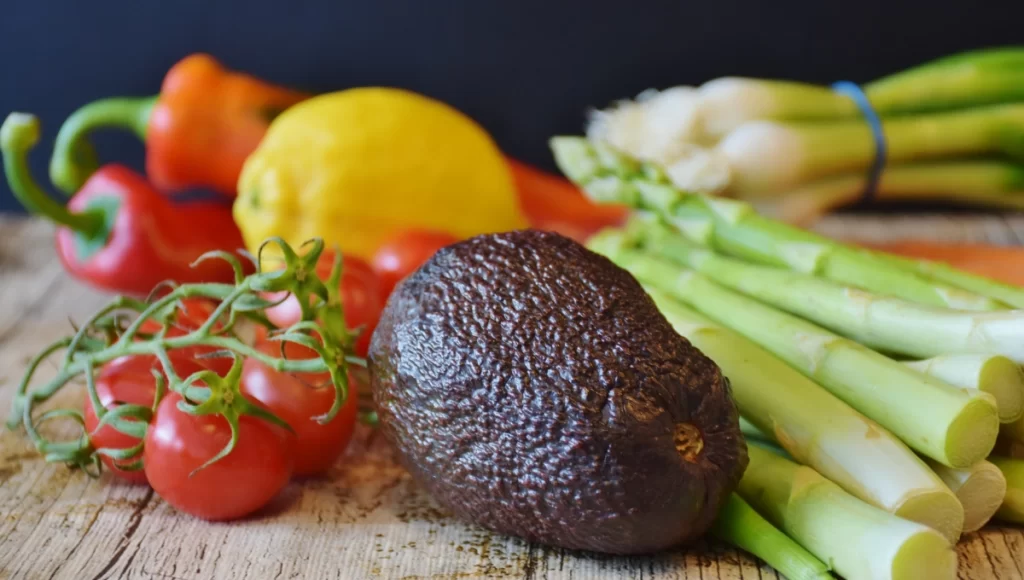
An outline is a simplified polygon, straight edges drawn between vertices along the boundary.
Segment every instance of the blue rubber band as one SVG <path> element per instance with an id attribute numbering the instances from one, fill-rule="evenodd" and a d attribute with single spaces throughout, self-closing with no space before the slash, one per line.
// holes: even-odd
<path id="1" fill-rule="evenodd" d="M 862 115 L 869 125 L 875 142 L 875 157 L 868 174 L 868 178 L 862 197 L 862 202 L 870 202 L 874 200 L 879 182 L 887 161 L 887 145 L 881 120 L 861 87 L 855 83 L 847 81 L 840 81 L 831 85 L 834 91 L 849 96 L 857 105 Z"/>

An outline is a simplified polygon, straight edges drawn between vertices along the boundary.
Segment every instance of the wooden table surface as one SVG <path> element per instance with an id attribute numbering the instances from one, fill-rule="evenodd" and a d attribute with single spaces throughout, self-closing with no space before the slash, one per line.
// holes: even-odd
<path id="1" fill-rule="evenodd" d="M 323 480 L 292 483 L 271 507 L 248 520 L 227 524 L 206 523 L 175 511 L 146 488 L 122 484 L 105 475 L 98 480 L 40 459 L 21 433 L 0 433 L 0 578 L 58 579 L 148 578 L 169 580 L 195 578 L 257 579 L 322 578 L 448 578 L 597 579 L 602 578 L 773 579 L 775 572 L 749 556 L 717 544 L 701 544 L 653 557 L 617 558 L 552 549 L 495 534 L 455 520 L 439 510 L 392 459 L 385 444 L 368 430 L 361 431 L 344 460 Z M 81 320 L 109 298 L 67 278 L 54 256 L 51 227 L 39 222 L 0 217 L 0 413 L 4 418 L 28 357 L 71 330 L 71 320 Z M 818 227 L 826 233 L 880 239 L 897 235 L 1024 244 L 1024 218 L 923 216 L 911 218 L 830 218 Z M 1024 579 L 1024 533 L 1017 527 L 993 526 L 963 539 L 958 546 L 961 579 Z M 67 405 L 80 402 L 81 392 L 71 392 L 61 400 Z M 47 367 L 38 378 L 47 379 L 54 371 Z"/>

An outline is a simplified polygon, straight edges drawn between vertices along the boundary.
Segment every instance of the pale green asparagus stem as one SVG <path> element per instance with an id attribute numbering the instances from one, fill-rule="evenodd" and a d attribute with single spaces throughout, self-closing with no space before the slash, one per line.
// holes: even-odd
<path id="1" fill-rule="evenodd" d="M 644 245 L 652 253 L 700 272 L 716 282 L 805 319 L 811 320 L 844 336 L 876 349 L 917 357 L 933 357 L 947 353 L 1000 354 L 1024 365 L 1024 311 L 969 312 L 923 305 L 897 298 L 867 292 L 801 273 L 774 267 L 753 264 L 722 256 L 688 241 L 680 234 L 657 222 L 645 221 L 640 232 Z"/>
<path id="2" fill-rule="evenodd" d="M 993 464 L 987 461 L 981 461 L 967 468 L 961 469 L 952 469 L 929 459 L 929 465 L 955 495 L 963 507 L 964 514 L 963 533 L 967 534 L 981 529 L 994 515 L 1002 503 L 1007 490 L 1007 482 L 1001 471 Z"/>
<path id="3" fill-rule="evenodd" d="M 950 354 L 919 361 L 905 361 L 907 366 L 958 387 L 976 389 L 989 393 L 995 398 L 999 410 L 1000 422 L 1005 424 L 1018 422 L 1024 415 L 1024 373 L 1014 361 L 1000 355 L 967 354 Z"/>
<path id="4" fill-rule="evenodd" d="M 597 148 L 581 137 L 557 137 L 551 140 L 551 146 L 560 169 L 596 201 L 623 203 L 660 214 L 693 241 L 745 260 L 787 268 L 873 291 L 893 295 L 924 304 L 978 310 L 992 310 L 1006 307 L 1001 302 L 947 285 L 933 282 L 861 250 L 848 247 L 827 238 L 760 216 L 746 203 L 685 193 L 667 184 L 656 168 L 643 165 L 605 148 Z"/>
<path id="5" fill-rule="evenodd" d="M 712 535 L 763 560 L 790 580 L 824 580 L 833 578 L 827 566 L 769 522 L 758 513 L 738 495 L 731 494 L 720 512 L 711 529 Z"/>
<path id="6" fill-rule="evenodd" d="M 916 260 L 880 253 L 874 255 L 906 270 L 916 272 L 931 279 L 960 288 L 978 295 L 986 296 L 1018 309 L 1024 309 L 1024 288 L 1008 284 L 959 270 L 943 263 L 924 260 Z"/>
<path id="7" fill-rule="evenodd" d="M 930 526 L 955 543 L 963 527 L 964 511 L 956 497 L 930 469 L 899 439 L 757 345 L 684 306 L 660 290 L 647 285 L 646 290 L 662 313 L 678 332 L 719 365 L 731 384 L 731 391 L 742 416 L 755 426 L 755 431 L 777 443 L 798 462 L 812 467 L 860 499 L 896 515 Z"/>
<path id="8" fill-rule="evenodd" d="M 1011 459 L 993 456 L 988 460 L 998 467 L 1006 479 L 1007 489 L 1003 502 L 996 514 L 996 519 L 1020 524 L 1024 524 L 1024 460 L 1018 459 Z"/>
<path id="9" fill-rule="evenodd" d="M 774 439 L 763 431 L 747 418 L 741 415 L 739 419 L 739 423 L 741 432 L 747 439 L 755 439 L 767 442 L 774 442 Z M 662 294 L 659 290 L 655 290 L 651 287 L 646 287 L 646 290 L 654 297 L 652 290 L 656 293 Z"/>
<path id="10" fill-rule="evenodd" d="M 673 263 L 625 248 L 606 235 L 591 242 L 595 250 L 605 254 L 643 282 L 667 292 L 723 325 L 745 336 L 815 381 L 854 408 L 884 426 L 914 449 L 951 467 L 966 467 L 986 457 L 993 447 L 998 433 L 998 413 L 993 396 L 983 392 L 959 389 L 915 371 L 859 344 L 725 288 L 692 271 L 682 271 Z"/>
<path id="11" fill-rule="evenodd" d="M 937 532 L 926 526 L 900 518 L 859 500 L 813 470 L 778 456 L 755 445 L 748 445 L 750 462 L 738 488 L 739 494 L 768 519 L 824 562 L 830 563 L 839 574 L 849 579 L 953 579 L 957 571 L 957 557 L 950 543 Z"/>

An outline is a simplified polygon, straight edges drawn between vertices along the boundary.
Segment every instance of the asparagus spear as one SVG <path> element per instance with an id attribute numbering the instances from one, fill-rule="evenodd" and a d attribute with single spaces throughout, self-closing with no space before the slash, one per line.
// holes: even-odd
<path id="1" fill-rule="evenodd" d="M 759 557 L 790 580 L 824 580 L 833 578 L 827 566 L 759 514 L 737 494 L 731 494 L 711 527 L 711 534 L 724 541 Z"/>
<path id="2" fill-rule="evenodd" d="M 1004 308 L 1005 304 L 993 299 L 929 280 L 864 251 L 851 248 L 822 236 L 762 217 L 746 203 L 685 193 L 666 184 L 658 169 L 640 164 L 607 148 L 594 145 L 580 137 L 555 137 L 550 142 L 556 161 L 563 172 L 597 202 L 617 202 L 657 212 L 692 240 L 730 255 L 750 261 L 787 268 L 873 291 L 897 296 L 923 304 L 977 310 L 992 310 Z"/>
<path id="3" fill-rule="evenodd" d="M 923 525 L 900 518 L 859 500 L 810 468 L 799 465 L 755 445 L 748 445 L 749 465 L 739 485 L 738 493 L 770 521 L 823 561 L 830 563 L 839 574 L 849 579 L 954 579 L 957 571 L 957 557 L 949 542 L 937 532 Z"/>
<path id="4" fill-rule="evenodd" d="M 966 467 L 986 457 L 995 444 L 999 425 L 995 400 L 989 393 L 959 389 L 913 370 L 855 342 L 836 335 L 811 323 L 779 311 L 720 286 L 697 273 L 680 270 L 675 264 L 624 248 L 621 234 L 607 231 L 590 243 L 594 250 L 607 256 L 645 283 L 658 288 L 683 301 L 714 320 L 745 336 L 815 381 L 854 408 L 887 428 L 912 448 L 950 467 Z"/>
<path id="5" fill-rule="evenodd" d="M 962 532 L 966 534 L 979 530 L 992 518 L 1003 502 L 1007 489 L 1007 482 L 1001 471 L 993 464 L 983 460 L 965 469 L 952 469 L 929 459 L 929 464 L 935 472 L 956 496 L 963 508 L 965 514 Z"/>
<path id="6" fill-rule="evenodd" d="M 955 386 L 963 388 L 978 389 L 992 395 L 996 399 L 1001 424 L 1016 423 L 1024 416 L 1024 373 L 1018 365 L 1008 358 L 997 355 L 963 354 L 952 354 L 919 361 L 904 361 L 907 366 Z"/>
<path id="7" fill-rule="evenodd" d="M 1008 284 L 959 270 L 943 263 L 924 260 L 915 260 L 887 254 L 875 253 L 879 257 L 907 270 L 916 272 L 931 279 L 958 287 L 967 291 L 995 299 L 1015 308 L 1024 309 L 1024 288 Z M 1020 188 L 1024 193 L 1024 183 Z"/>
<path id="8" fill-rule="evenodd" d="M 969 312 L 922 305 L 897 298 L 866 292 L 805 274 L 724 257 L 688 241 L 675 231 L 653 220 L 633 230 L 643 236 L 644 244 L 652 253 L 693 269 L 723 285 L 798 316 L 813 321 L 870 347 L 916 357 L 932 357 L 948 353 L 1001 354 L 1019 363 L 1024 363 L 1024 311 Z"/>
<path id="9" fill-rule="evenodd" d="M 1007 489 L 1003 502 L 996 514 L 996 519 L 1020 524 L 1024 524 L 1024 460 L 993 456 L 989 458 L 990 462 L 997 466 L 1004 476 L 1007 483 Z"/>
<path id="10" fill-rule="evenodd" d="M 898 516 L 930 526 L 955 543 L 960 534 L 964 521 L 964 508 L 939 477 L 899 439 L 769 353 L 741 336 L 694 312 L 658 289 L 648 286 L 646 290 L 662 313 L 678 332 L 718 364 L 730 381 L 732 393 L 741 414 L 762 438 L 771 433 L 770 442 L 778 441 L 784 450 L 799 463 L 810 466 L 860 499 Z"/>

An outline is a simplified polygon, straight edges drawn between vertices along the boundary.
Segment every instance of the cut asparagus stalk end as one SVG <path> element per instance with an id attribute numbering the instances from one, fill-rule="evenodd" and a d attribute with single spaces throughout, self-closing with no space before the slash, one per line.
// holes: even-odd
<path id="1" fill-rule="evenodd" d="M 977 354 L 953 354 L 940 356 L 926 360 L 907 362 L 907 366 L 958 387 L 976 389 L 991 394 L 994 398 L 999 411 L 1000 423 L 1012 423 L 1024 417 L 1024 374 L 1014 361 L 1004 356 Z"/>
<path id="2" fill-rule="evenodd" d="M 998 467 L 988 461 L 982 461 L 965 469 L 952 469 L 935 462 L 928 463 L 949 488 L 953 491 L 963 507 L 964 516 L 963 533 L 971 533 L 983 527 L 994 515 L 1002 503 L 1007 490 L 1007 481 Z"/>

